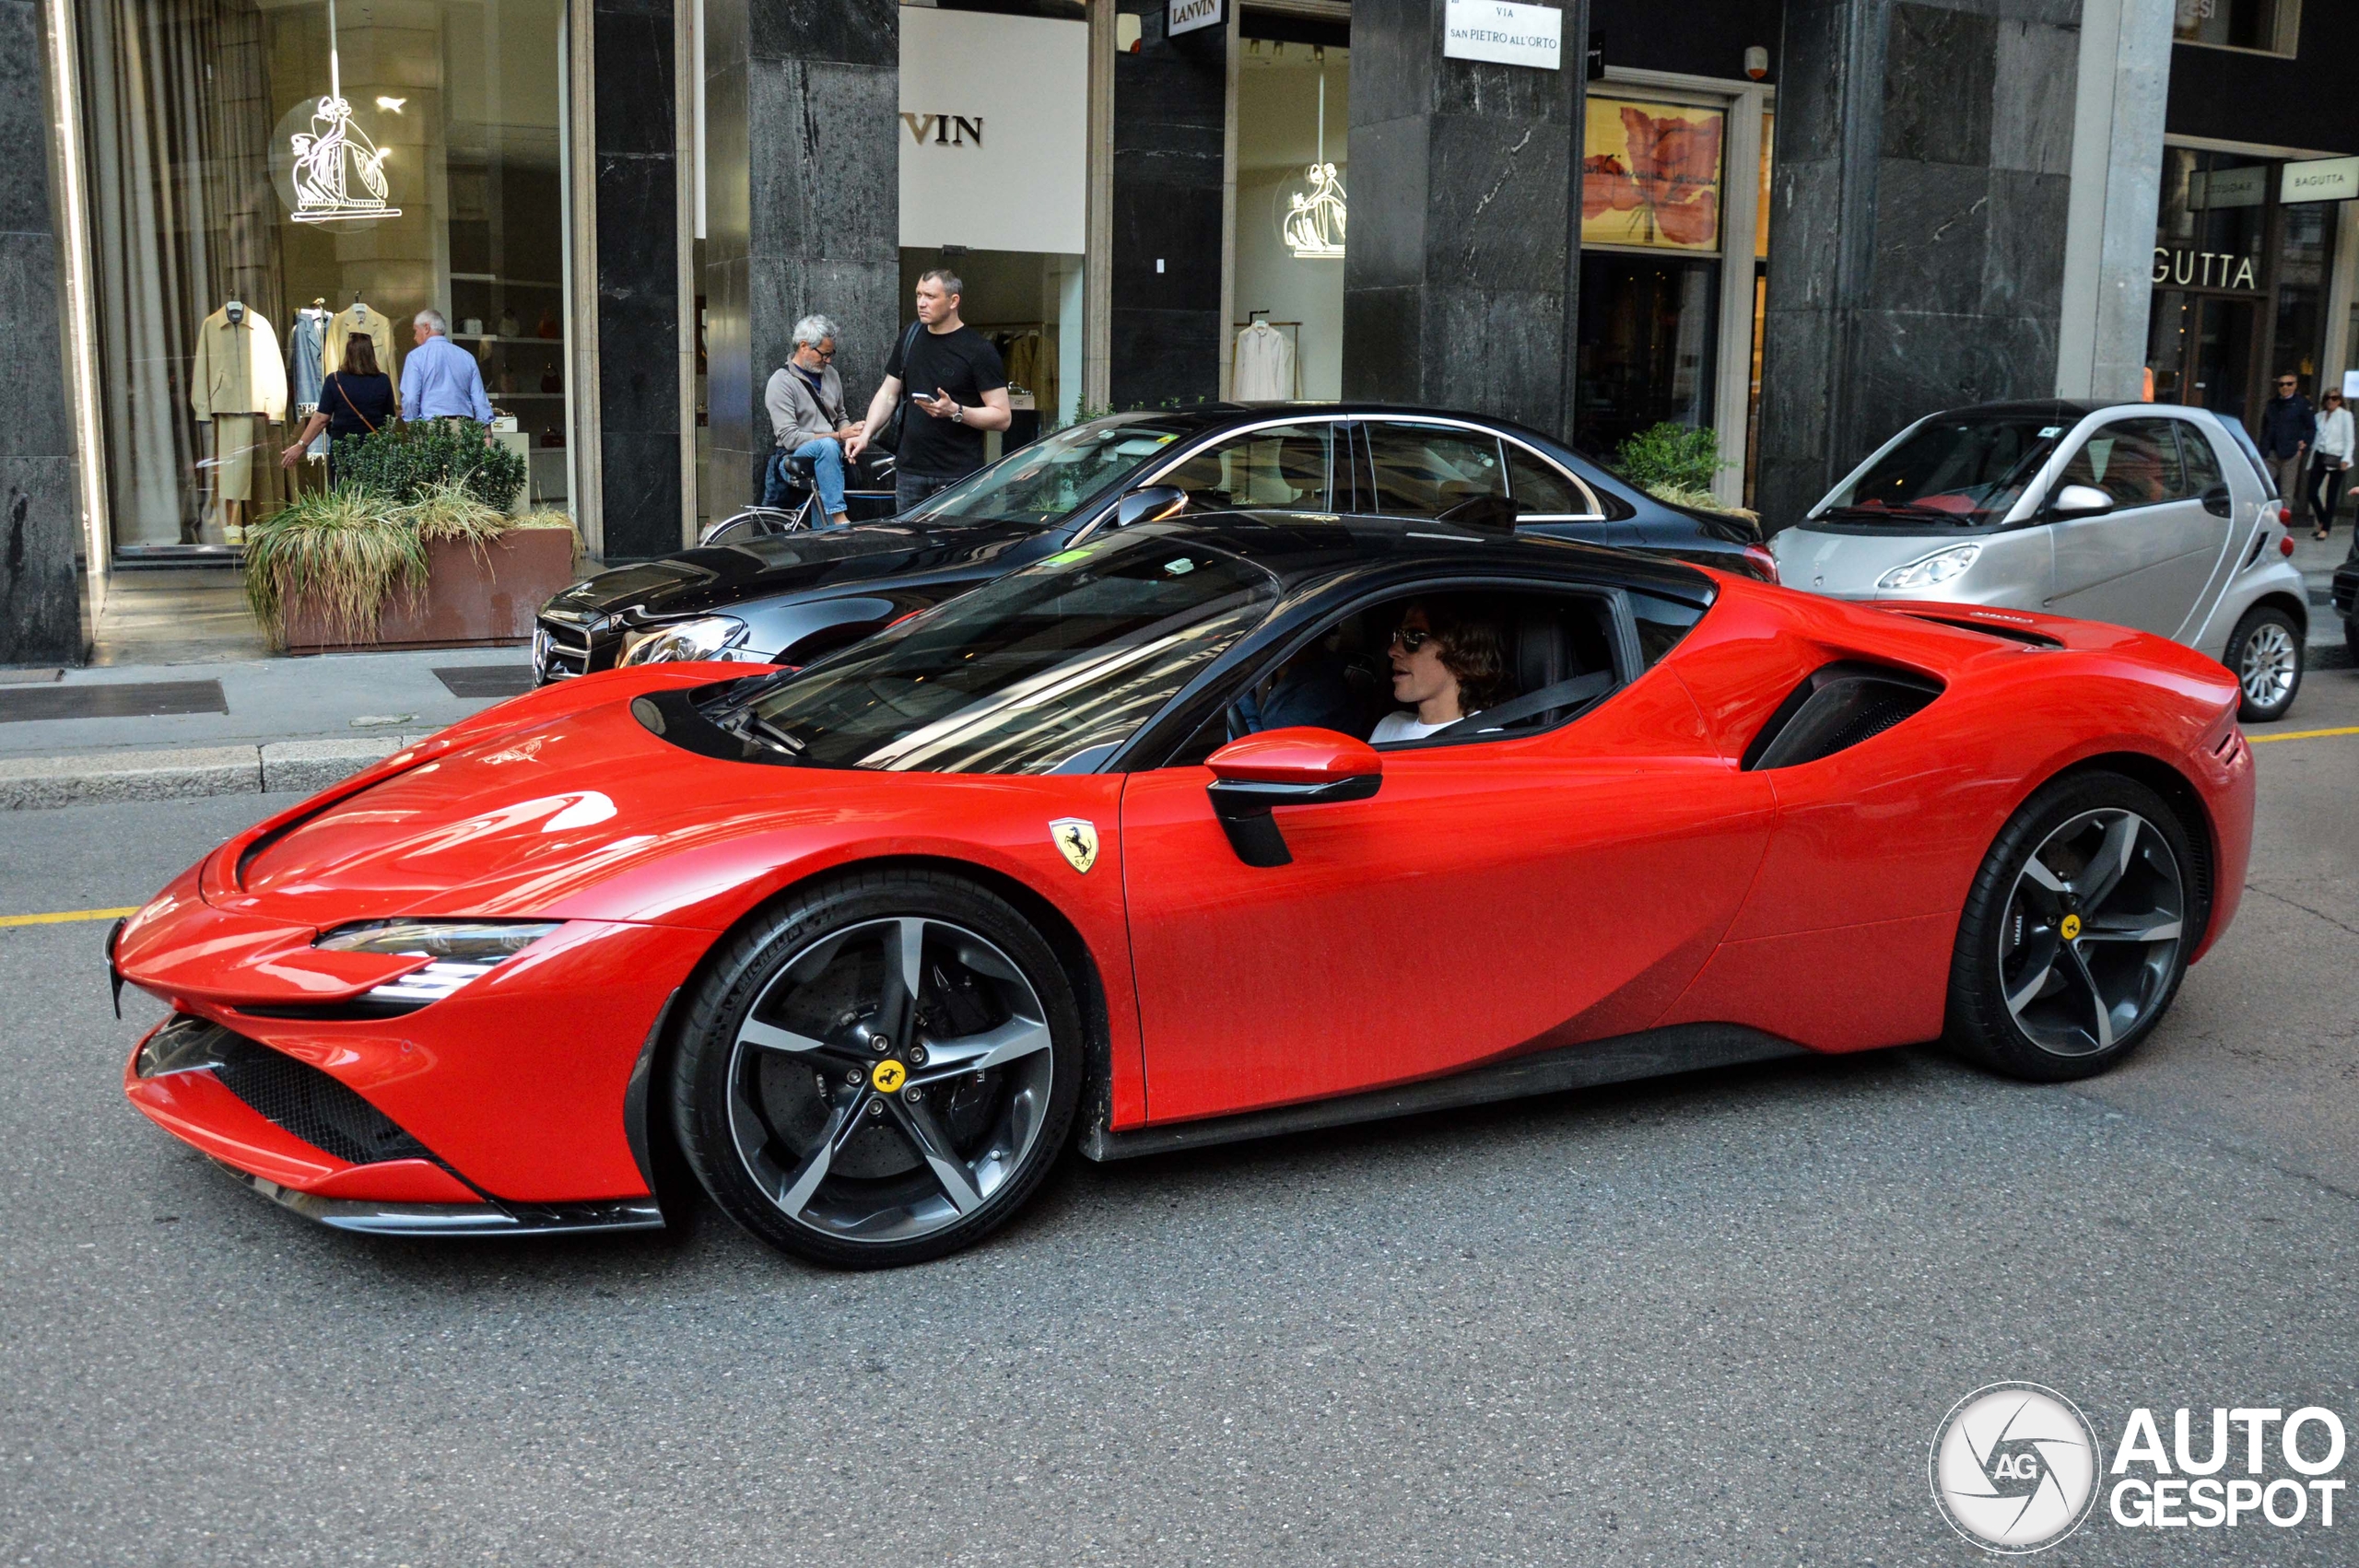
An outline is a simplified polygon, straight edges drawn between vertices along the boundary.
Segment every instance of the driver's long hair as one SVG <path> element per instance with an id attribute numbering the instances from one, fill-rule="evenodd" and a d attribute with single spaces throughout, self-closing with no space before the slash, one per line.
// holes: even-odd
<path id="1" fill-rule="evenodd" d="M 1502 638 L 1495 618 L 1485 612 L 1480 603 L 1470 597 L 1451 595 L 1421 600 L 1430 627 L 1441 645 L 1440 660 L 1459 682 L 1461 713 L 1470 716 L 1503 699 L 1508 684 Z"/>

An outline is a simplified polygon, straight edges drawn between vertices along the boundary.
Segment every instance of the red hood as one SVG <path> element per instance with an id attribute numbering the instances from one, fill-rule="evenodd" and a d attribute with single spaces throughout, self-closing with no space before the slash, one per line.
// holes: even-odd
<path id="1" fill-rule="evenodd" d="M 852 836 L 879 852 L 939 850 L 943 823 L 972 824 L 979 795 L 1108 794 L 1104 778 L 1016 779 L 811 769 L 719 760 L 689 753 L 651 733 L 629 714 L 630 698 L 651 689 L 745 674 L 744 667 L 676 666 L 581 683 L 568 701 L 541 703 L 519 723 L 451 731 L 321 807 L 315 802 L 231 842 L 204 869 L 204 897 L 214 908 L 286 927 L 313 927 L 408 915 L 699 921 L 699 898 Z M 1048 818 L 1032 807 L 1021 814 L 1029 838 Z"/>

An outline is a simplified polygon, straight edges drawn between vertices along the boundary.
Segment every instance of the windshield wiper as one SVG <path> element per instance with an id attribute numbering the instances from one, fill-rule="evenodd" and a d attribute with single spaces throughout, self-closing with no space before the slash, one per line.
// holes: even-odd
<path id="1" fill-rule="evenodd" d="M 1895 505 L 1848 506 L 1831 508 L 1822 516 L 1877 520 L 1897 517 L 1931 519 L 1957 525 L 1966 525 L 1984 513 L 1980 508 L 1965 513 L 1920 503 L 1907 502 Z"/>

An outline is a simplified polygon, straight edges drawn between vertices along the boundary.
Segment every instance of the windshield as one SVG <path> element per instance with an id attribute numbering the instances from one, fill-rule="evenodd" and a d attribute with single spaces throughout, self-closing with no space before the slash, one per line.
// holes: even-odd
<path id="1" fill-rule="evenodd" d="M 745 698 L 728 695 L 705 705 L 706 718 L 745 742 L 749 759 L 816 766 L 969 773 L 1083 771 L 1102 760 L 1214 659 L 1261 623 L 1278 596 L 1277 579 L 1252 562 L 1198 544 L 1125 534 L 1062 553 L 925 613 Z"/>
<path id="2" fill-rule="evenodd" d="M 1027 445 L 933 497 L 906 516 L 934 525 L 985 521 L 1014 521 L 1039 525 L 1055 521 L 1109 488 L 1140 463 L 1187 432 L 1182 425 L 1143 414 L 1115 416 L 1067 428 Z"/>
<path id="3" fill-rule="evenodd" d="M 2069 416 L 2008 415 L 1982 416 L 1941 416 L 1928 421 L 1829 497 L 1817 515 L 1848 523 L 1888 523 L 1899 529 L 1995 527 L 2007 515 L 2076 419 Z"/>

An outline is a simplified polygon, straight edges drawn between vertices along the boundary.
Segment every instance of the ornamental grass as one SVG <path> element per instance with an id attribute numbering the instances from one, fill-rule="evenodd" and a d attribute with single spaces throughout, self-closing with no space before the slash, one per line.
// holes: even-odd
<path id="1" fill-rule="evenodd" d="M 319 606 L 329 632 L 347 641 L 371 640 L 386 601 L 397 589 L 419 590 L 424 584 L 427 568 L 425 544 L 418 529 L 401 519 L 400 509 L 387 497 L 355 485 L 344 484 L 302 497 L 274 516 L 249 527 L 243 554 L 247 602 L 274 643 L 285 644 L 287 606 L 299 596 Z"/>

